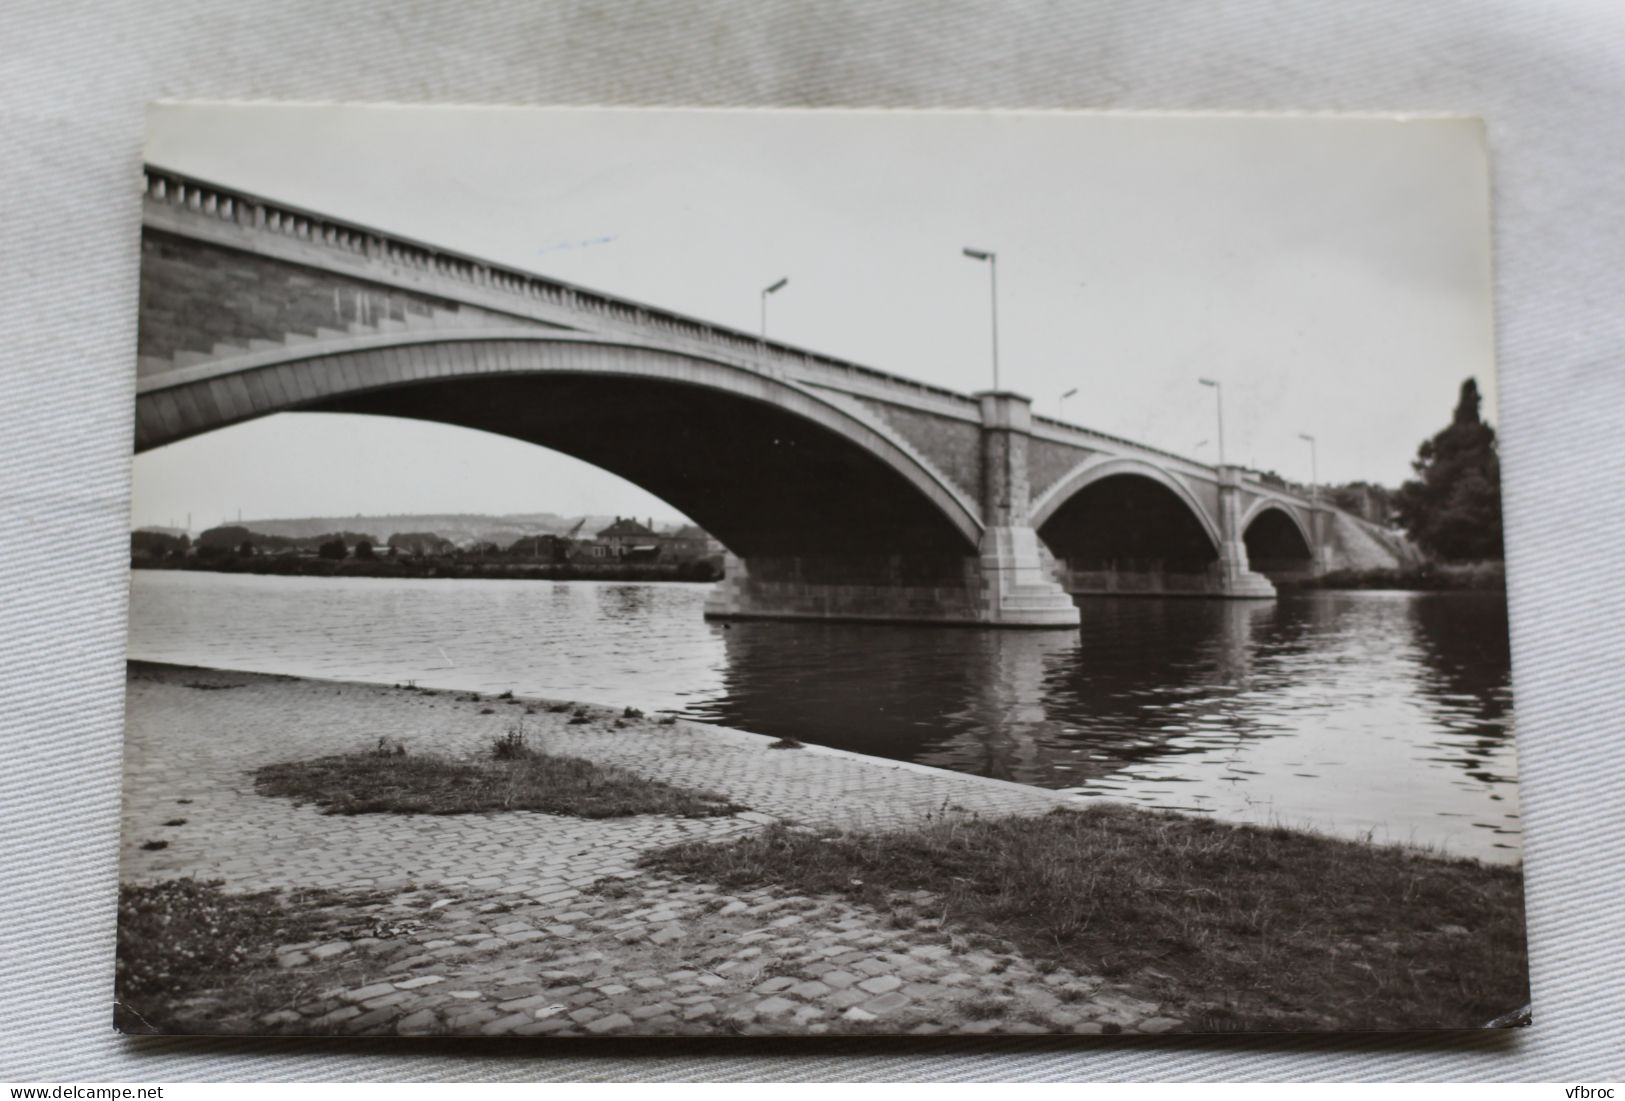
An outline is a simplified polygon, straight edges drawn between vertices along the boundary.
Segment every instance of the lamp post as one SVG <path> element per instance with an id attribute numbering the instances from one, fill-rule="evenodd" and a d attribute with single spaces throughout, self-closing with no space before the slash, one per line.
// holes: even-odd
<path id="1" fill-rule="evenodd" d="M 761 339 L 765 342 L 767 335 L 767 300 L 769 296 L 784 288 L 788 282 L 788 278 L 784 277 L 761 290 L 760 297 L 760 323 Z"/>
<path id="2" fill-rule="evenodd" d="M 1222 388 L 1219 381 L 1206 378 L 1199 378 L 1199 384 L 1215 389 L 1217 412 L 1218 465 L 1225 466 L 1225 457 L 1222 394 Z"/>
<path id="3" fill-rule="evenodd" d="M 1058 402 L 1058 418 L 1064 418 L 1064 404 L 1066 400 L 1077 394 L 1078 388 L 1074 387 L 1059 395 Z"/>
<path id="4" fill-rule="evenodd" d="M 1312 435 L 1304 433 L 1299 433 L 1299 438 L 1310 445 L 1312 478 L 1311 485 L 1311 500 L 1317 506 L 1319 501 L 1318 478 L 1318 459 L 1316 438 Z"/>
<path id="5" fill-rule="evenodd" d="M 996 392 L 999 388 L 998 331 L 997 281 L 996 252 L 979 250 L 966 247 L 961 250 L 965 256 L 975 260 L 988 262 L 990 268 L 992 319 L 992 350 L 993 388 Z"/>

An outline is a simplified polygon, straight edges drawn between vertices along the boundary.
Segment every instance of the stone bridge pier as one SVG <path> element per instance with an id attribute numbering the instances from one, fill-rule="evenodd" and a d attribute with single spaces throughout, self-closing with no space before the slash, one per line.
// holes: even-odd
<path id="1" fill-rule="evenodd" d="M 1243 469 L 1233 465 L 1218 466 L 1219 527 L 1221 539 L 1218 551 L 1218 575 L 1215 595 L 1244 599 L 1270 599 L 1276 595 L 1276 588 L 1266 577 L 1250 568 L 1243 518 L 1245 504 L 1242 483 Z"/>
<path id="2" fill-rule="evenodd" d="M 819 618 L 837 620 L 943 623 L 1005 627 L 1062 628 L 1078 626 L 1081 617 L 1074 601 L 1054 576 L 1054 563 L 1029 522 L 1028 447 L 1032 426 L 1029 398 L 1006 392 L 979 392 L 983 530 L 974 553 L 884 554 L 813 558 L 804 556 L 726 557 L 726 576 L 706 602 L 707 618 Z"/>

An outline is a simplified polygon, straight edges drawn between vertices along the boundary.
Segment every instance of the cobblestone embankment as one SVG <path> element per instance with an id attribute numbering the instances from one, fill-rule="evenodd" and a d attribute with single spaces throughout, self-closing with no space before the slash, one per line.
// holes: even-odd
<path id="1" fill-rule="evenodd" d="M 1062 969 L 1045 971 L 1012 950 L 967 942 L 931 920 L 929 894 L 898 899 L 910 922 L 832 897 L 799 897 L 768 889 L 729 894 L 713 886 L 673 880 L 636 867 L 641 853 L 685 840 L 726 840 L 778 820 L 819 827 L 885 830 L 947 813 L 1041 814 L 1072 802 L 1060 793 L 815 747 L 777 751 L 767 737 L 696 723 L 623 718 L 615 709 L 586 707 L 587 722 L 547 710 L 543 701 L 131 663 L 127 710 L 122 875 L 127 884 L 186 877 L 222 880 L 226 889 L 361 888 L 393 896 L 367 910 L 353 938 L 281 947 L 279 966 L 311 973 L 310 997 L 257 1019 L 235 1019 L 229 991 L 204 992 L 196 1007 L 223 1030 L 477 1035 L 890 1032 L 1164 1032 L 1181 1023 L 1161 1005 L 1120 984 Z M 255 793 L 252 772 L 263 764 L 366 749 L 385 736 L 418 753 L 473 754 L 522 717 L 534 745 L 732 799 L 752 809 L 730 817 L 579 819 L 526 811 L 450 816 L 334 815 Z M 624 880 L 609 891 L 586 890 L 609 877 Z"/>

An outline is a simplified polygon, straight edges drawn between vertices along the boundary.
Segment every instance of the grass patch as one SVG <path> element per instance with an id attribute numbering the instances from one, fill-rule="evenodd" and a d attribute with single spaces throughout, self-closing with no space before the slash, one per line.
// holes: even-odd
<path id="1" fill-rule="evenodd" d="M 1136 982 L 1152 993 L 1182 1005 L 1194 1030 L 1473 1029 L 1528 1002 L 1521 873 L 1515 869 L 1435 858 L 1415 851 L 1340 841 L 1307 832 L 1228 825 L 1205 819 L 1106 807 L 1034 818 L 940 820 L 916 829 L 883 833 L 814 834 L 774 827 L 728 844 L 689 843 L 646 855 L 646 867 L 710 881 L 731 890 L 774 885 L 802 894 L 839 893 L 886 911 L 898 893 L 929 890 L 936 898 L 927 908 L 950 930 L 1009 941 L 1031 959 Z"/>
<path id="2" fill-rule="evenodd" d="M 371 751 L 263 766 L 254 775 L 258 793 L 317 805 L 327 814 L 458 814 L 516 810 L 530 810 L 586 818 L 606 818 L 648 814 L 687 817 L 726 816 L 747 808 L 710 794 L 680 788 L 636 775 L 627 770 L 574 757 L 550 755 L 533 749 L 522 726 L 512 727 L 490 745 L 486 759 L 457 759 L 440 756 Z"/>
<path id="3" fill-rule="evenodd" d="M 285 944 L 335 939 L 387 900 L 383 894 L 305 889 L 285 894 L 276 891 L 234 894 L 221 890 L 219 881 L 200 881 L 188 878 L 141 886 L 123 885 L 120 890 L 115 987 L 115 1027 L 127 1033 L 253 1032 L 258 1016 L 312 1000 L 318 986 L 333 986 L 339 978 L 332 970 L 315 977 L 278 968 L 274 949 Z"/>

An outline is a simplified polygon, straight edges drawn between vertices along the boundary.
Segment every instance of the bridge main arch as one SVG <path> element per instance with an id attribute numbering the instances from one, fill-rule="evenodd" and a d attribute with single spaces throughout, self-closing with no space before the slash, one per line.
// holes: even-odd
<path id="1" fill-rule="evenodd" d="M 987 529 L 976 504 L 875 415 L 782 374 L 679 349 L 654 347 L 610 336 L 524 327 L 466 332 L 331 334 L 251 351 L 163 364 L 138 381 L 136 449 L 140 451 L 280 411 L 345 412 L 429 420 L 498 433 L 561 451 L 620 475 L 667 501 L 709 530 L 730 549 L 724 578 L 706 601 L 706 616 L 936 622 L 1032 627 L 1076 626 L 1077 609 L 1011 541 L 1009 528 Z"/>
<path id="2" fill-rule="evenodd" d="M 637 483 L 689 515 L 739 555 L 938 557 L 952 563 L 975 554 L 982 530 L 980 517 L 960 492 L 861 412 L 841 407 L 792 382 L 718 360 L 601 337 L 527 330 L 427 337 L 398 334 L 337 342 L 324 349 L 288 348 L 163 372 L 140 382 L 137 398 L 137 451 L 281 411 L 341 411 L 430 420 L 504 434 L 573 455 Z"/>

